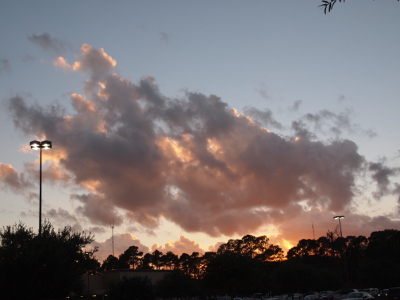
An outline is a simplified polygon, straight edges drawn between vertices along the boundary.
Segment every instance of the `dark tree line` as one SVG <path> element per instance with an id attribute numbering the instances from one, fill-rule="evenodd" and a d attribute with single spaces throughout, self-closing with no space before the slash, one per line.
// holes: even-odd
<path id="1" fill-rule="evenodd" d="M 163 297 L 187 297 L 205 294 L 210 295 L 250 295 L 255 292 L 270 293 L 276 294 L 328 290 L 335 290 L 348 287 L 357 288 L 372 287 L 385 288 L 398 285 L 400 281 L 400 275 L 397 271 L 400 266 L 400 230 L 385 230 L 371 233 L 370 237 L 358 236 L 341 237 L 335 232 L 328 232 L 326 236 L 315 239 L 303 239 L 284 256 L 282 249 L 278 246 L 270 244 L 267 236 L 258 236 L 246 235 L 242 239 L 230 240 L 226 243 L 221 245 L 216 252 L 206 252 L 203 256 L 196 252 L 191 255 L 184 253 L 179 257 L 170 252 L 164 254 L 158 251 L 146 254 L 140 258 L 136 257 L 137 261 L 136 268 L 166 269 L 174 271 L 158 284 L 158 293 Z M 102 263 L 101 270 L 107 269 L 110 257 Z M 147 263 L 140 262 L 142 258 Z M 120 260 L 114 256 L 115 261 Z M 137 254 L 137 249 L 133 253 Z"/>
<path id="2" fill-rule="evenodd" d="M 95 257 L 96 249 L 89 251 L 85 248 L 94 240 L 90 234 L 75 232 L 68 228 L 56 232 L 50 223 L 45 222 L 41 236 L 21 224 L 5 227 L 0 232 L 0 285 L 2 292 L 2 299 L 57 299 L 67 296 L 71 291 L 81 295 L 83 286 L 81 279 L 82 274 L 94 274 L 114 269 L 146 269 L 169 270 L 172 271 L 154 286 L 148 286 L 143 278 L 126 279 L 110 288 L 110 299 L 122 299 L 135 293 L 138 299 L 153 299 L 157 296 L 165 299 L 217 295 L 247 296 L 257 292 L 274 294 L 341 289 L 345 287 L 359 288 L 370 287 L 386 288 L 397 285 L 400 280 L 400 231 L 394 229 L 372 232 L 369 237 L 359 236 L 340 237 L 336 232 L 328 232 L 326 236 L 315 239 L 303 239 L 285 255 L 279 246 L 270 244 L 268 237 L 247 235 L 240 239 L 232 239 L 221 245 L 216 252 L 197 253 L 176 255 L 172 252 L 163 253 L 157 250 L 151 253 L 142 253 L 136 246 L 132 246 L 117 257 L 110 255 L 100 264 Z"/>

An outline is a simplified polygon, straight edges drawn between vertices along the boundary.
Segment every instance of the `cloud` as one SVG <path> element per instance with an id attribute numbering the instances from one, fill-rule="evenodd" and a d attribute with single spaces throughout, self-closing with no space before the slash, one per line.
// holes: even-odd
<path id="1" fill-rule="evenodd" d="M 35 61 L 35 58 L 31 55 L 27 53 L 27 55 L 26 53 L 22 61 L 25 62 L 30 62 Z"/>
<path id="2" fill-rule="evenodd" d="M 395 188 L 393 192 L 396 196 L 397 194 L 397 209 L 396 214 L 399 215 L 400 215 L 400 184 L 396 183 L 395 184 Z"/>
<path id="3" fill-rule="evenodd" d="M 113 254 L 117 257 L 131 246 L 137 246 L 139 251 L 141 251 L 144 253 L 150 253 L 149 248 L 141 243 L 141 242 L 129 233 L 117 234 L 111 236 L 111 230 L 110 232 L 110 238 L 109 238 L 102 242 L 98 242 L 96 241 L 90 244 L 89 248 L 98 247 L 98 252 L 95 253 L 96 258 L 101 262 L 105 260 L 108 256 Z"/>
<path id="4" fill-rule="evenodd" d="M 274 119 L 272 110 L 266 109 L 263 111 L 261 111 L 253 107 L 244 107 L 243 112 L 247 115 L 251 117 L 256 121 L 263 125 L 267 128 L 271 128 L 270 127 L 278 129 L 283 129 L 283 125 Z"/>
<path id="5" fill-rule="evenodd" d="M 5 58 L 1 59 L 0 60 L 0 75 L 5 72 L 7 72 L 11 70 L 10 63 L 8 59 L 3 59 Z"/>
<path id="6" fill-rule="evenodd" d="M 52 38 L 50 34 L 45 32 L 46 33 L 44 33 L 40 35 L 33 34 L 30 36 L 28 36 L 29 41 L 41 47 L 43 50 L 55 53 L 55 54 L 60 55 L 64 53 L 69 47 L 66 43 L 56 38 Z"/>
<path id="7" fill-rule="evenodd" d="M 378 191 L 374 192 L 373 194 L 375 198 L 379 199 L 384 196 L 393 193 L 397 193 L 395 192 L 396 188 L 392 191 L 390 188 L 390 177 L 394 177 L 396 175 L 400 174 L 400 168 L 392 168 L 385 166 L 381 163 L 370 163 L 369 165 L 369 169 L 373 174 L 372 173 L 372 177 L 376 182 Z"/>
<path id="8" fill-rule="evenodd" d="M 0 188 L 4 190 L 10 190 L 17 193 L 25 193 L 28 189 L 32 187 L 34 185 L 28 180 L 27 180 L 24 174 L 18 174 L 18 171 L 9 164 L 6 164 L 0 163 Z"/>
<path id="9" fill-rule="evenodd" d="M 320 221 L 329 229 L 333 213 L 351 212 L 355 204 L 358 177 L 363 175 L 368 162 L 358 151 L 357 145 L 349 139 L 339 138 L 345 133 L 364 133 L 363 129 L 351 122 L 351 110 L 338 114 L 325 110 L 304 115 L 289 127 L 277 122 L 268 109 L 261 111 L 249 108 L 248 112 L 263 120 L 271 129 L 266 129 L 244 114 L 239 114 L 218 96 L 187 92 L 180 98 L 170 98 L 161 94 L 154 78 L 150 76 L 143 77 L 137 84 L 115 74 L 116 61 L 103 50 L 84 44 L 77 61 L 70 65 L 73 69 L 89 76 L 84 83 L 84 94 L 71 93 L 72 115 L 66 115 L 66 108 L 56 103 L 45 107 L 27 103 L 20 95 L 8 99 L 8 110 L 17 128 L 27 135 L 44 136 L 52 141 L 57 150 L 48 155 L 53 161 L 51 173 L 55 182 L 64 182 L 88 192 L 80 194 L 76 193 L 70 198 L 78 204 L 77 213 L 97 226 L 108 226 L 113 219 L 116 224 L 136 222 L 151 231 L 160 225 L 159 219 L 164 218 L 188 232 L 202 232 L 212 236 L 245 235 L 271 224 L 277 227 L 280 235 L 291 237 L 303 227 L 304 218 L 327 218 Z M 287 132 L 286 136 L 274 133 L 271 128 L 283 128 Z M 325 140 L 319 139 L 315 132 L 323 133 Z M 374 219 L 367 219 L 363 222 L 373 223 Z M 390 219 L 385 219 L 386 224 L 390 224 Z"/>
<path id="10" fill-rule="evenodd" d="M 164 42 L 169 42 L 170 38 L 170 35 L 162 31 L 158 33 L 160 34 L 159 35 Z"/>
<path id="11" fill-rule="evenodd" d="M 353 124 L 351 121 L 352 109 L 345 109 L 345 111 L 338 114 L 325 109 L 315 113 L 307 113 L 297 121 L 293 123 L 293 129 L 298 130 L 297 126 L 301 124 L 302 132 L 314 132 L 312 135 L 314 136 L 319 133 L 320 133 L 331 138 L 338 139 L 345 133 L 350 134 L 361 134 L 373 139 L 377 134 L 373 130 L 369 129 L 365 129 L 361 128 L 358 124 Z M 310 135 L 306 134 L 306 136 L 311 137 Z"/>
<path id="12" fill-rule="evenodd" d="M 82 226 L 81 226 L 79 221 L 80 221 L 76 216 L 70 213 L 66 210 L 61 208 L 56 209 L 50 209 L 46 211 L 42 216 L 46 219 L 50 219 L 53 224 L 57 224 L 62 227 L 66 225 L 63 224 L 70 224 L 67 226 L 73 229 L 71 230 L 78 231 L 82 231 Z"/>
<path id="13" fill-rule="evenodd" d="M 83 205 L 78 206 L 76 210 L 77 213 L 91 220 L 95 224 L 100 224 L 104 225 L 104 220 L 113 220 L 117 225 L 122 224 L 122 218 L 116 211 L 114 206 L 110 203 L 105 200 L 105 198 L 97 195 L 89 194 L 85 194 L 83 195 L 72 195 L 72 199 L 76 199 L 80 201 Z"/>
<path id="14" fill-rule="evenodd" d="M 157 250 L 165 254 L 166 253 L 170 251 L 179 256 L 180 255 L 184 253 L 191 254 L 194 252 L 197 252 L 201 254 L 204 254 L 205 252 L 200 246 L 198 243 L 183 236 L 180 236 L 179 240 L 172 242 L 170 241 L 163 246 L 158 246 L 160 245 L 154 244 L 152 247 L 152 252 L 156 250 Z"/>
<path id="15" fill-rule="evenodd" d="M 263 98 L 267 100 L 271 100 L 272 98 L 269 93 L 265 84 L 261 82 L 260 87 L 256 88 L 256 92 Z"/>
<path id="16" fill-rule="evenodd" d="M 116 65 L 116 61 L 110 56 L 105 53 L 104 49 L 96 49 L 87 44 L 83 44 L 81 47 L 81 61 L 76 61 L 72 67 L 75 70 L 81 71 L 86 74 L 90 74 L 90 81 L 86 81 L 85 88 L 86 93 L 92 92 L 98 85 L 102 83 L 114 68 Z M 59 57 L 58 60 L 64 59 Z"/>
<path id="17" fill-rule="evenodd" d="M 289 107 L 289 111 L 294 112 L 300 111 L 299 110 L 302 104 L 302 100 L 298 100 L 296 101 L 295 101 L 292 107 Z"/>
<path id="18" fill-rule="evenodd" d="M 66 71 L 69 71 L 73 69 L 73 66 L 69 65 L 66 59 L 60 56 L 53 61 L 53 65 L 58 68 L 60 68 Z"/>

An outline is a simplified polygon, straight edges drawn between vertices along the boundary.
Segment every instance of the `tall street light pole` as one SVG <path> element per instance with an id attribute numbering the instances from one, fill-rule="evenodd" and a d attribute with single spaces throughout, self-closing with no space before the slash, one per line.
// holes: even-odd
<path id="1" fill-rule="evenodd" d="M 52 142 L 48 140 L 40 141 L 35 140 L 30 142 L 30 145 L 31 149 L 36 150 L 40 150 L 40 165 L 39 194 L 39 235 L 41 235 L 42 223 L 42 150 L 48 150 L 52 148 Z"/>
<path id="2" fill-rule="evenodd" d="M 342 244 L 342 254 L 344 265 L 344 269 L 346 281 L 348 284 L 349 280 L 349 277 L 347 268 L 347 264 L 346 255 L 344 253 L 344 248 Z M 341 215 L 342 216 L 336 216 L 332 218 L 337 219 L 339 220 L 340 236 L 342 239 L 343 237 L 342 233 L 341 220 L 345 217 Z"/>
<path id="3" fill-rule="evenodd" d="M 338 219 L 339 221 L 340 235 L 342 239 L 343 235 L 342 237 L 342 232 L 341 221 L 340 220 L 345 217 L 343 216 L 335 216 L 334 219 Z"/>

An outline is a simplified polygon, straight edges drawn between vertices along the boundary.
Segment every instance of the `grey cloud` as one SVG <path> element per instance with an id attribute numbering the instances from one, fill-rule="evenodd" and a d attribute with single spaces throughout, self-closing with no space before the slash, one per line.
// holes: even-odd
<path id="1" fill-rule="evenodd" d="M 34 104 L 28 107 L 25 99 L 20 96 L 14 96 L 8 100 L 8 110 L 12 117 L 13 118 L 14 126 L 24 132 L 29 133 L 35 137 L 39 133 L 47 132 L 50 136 L 54 131 L 58 129 L 53 127 L 53 126 L 61 122 L 64 114 L 65 113 L 65 109 L 56 103 L 50 105 L 44 108 L 37 104 Z"/>
<path id="2" fill-rule="evenodd" d="M 106 231 L 104 227 L 96 226 L 92 226 L 94 227 L 89 227 L 88 232 L 92 233 L 93 234 L 98 234 L 96 233 L 103 234 L 106 232 Z"/>
<path id="3" fill-rule="evenodd" d="M 344 132 L 351 134 L 360 134 L 365 135 L 371 138 L 377 135 L 372 129 L 362 129 L 359 125 L 351 123 L 351 117 L 352 113 L 353 113 L 351 109 L 346 109 L 341 113 L 337 114 L 332 112 L 328 110 L 322 110 L 317 113 L 308 113 L 301 117 L 299 121 L 306 122 L 302 124 L 310 124 L 315 132 L 319 132 L 325 135 L 332 136 L 332 135 L 337 139 L 341 138 Z"/>
<path id="4" fill-rule="evenodd" d="M 3 59 L 5 58 L 1 59 L 0 60 L 0 75 L 5 72 L 7 72 L 11 70 L 11 68 L 10 63 L 8 59 Z"/>
<path id="5" fill-rule="evenodd" d="M 270 100 L 271 98 L 270 94 L 269 94 L 265 85 L 266 84 L 260 84 L 260 87 L 256 89 L 257 93 L 263 98 L 267 100 Z"/>
<path id="6" fill-rule="evenodd" d="M 56 209 L 52 209 L 48 210 L 43 214 L 44 218 L 49 219 L 52 224 L 56 224 L 60 227 L 64 227 L 66 226 L 71 228 L 72 230 L 77 231 L 82 231 L 82 227 L 80 223 L 81 220 L 80 220 L 74 215 L 70 213 L 66 210 L 61 208 Z"/>
<path id="7" fill-rule="evenodd" d="M 141 226 L 134 226 L 137 224 L 133 225 L 132 225 L 127 228 L 128 232 L 134 233 L 138 232 L 146 234 L 148 236 L 156 236 L 156 235 L 155 231 L 150 228 L 146 227 L 144 228 Z M 128 212 L 127 214 L 130 221 L 131 220 L 135 220 L 135 216 Z M 157 226 L 160 224 L 156 223 L 156 227 Z M 150 227 L 152 227 L 151 225 Z"/>
<path id="8" fill-rule="evenodd" d="M 24 58 L 23 57 L 23 62 L 28 62 L 35 61 L 35 58 L 31 55 L 30 54 L 26 54 Z"/>
<path id="9" fill-rule="evenodd" d="M 386 166 L 385 166 L 381 163 L 370 163 L 369 165 L 369 169 L 372 173 L 372 178 L 376 181 L 377 187 L 377 191 L 373 194 L 375 198 L 379 199 L 383 196 L 393 193 L 393 192 L 390 187 L 390 177 L 392 177 L 398 174 L 400 174 L 400 169 L 398 168 L 390 168 Z"/>
<path id="10" fill-rule="evenodd" d="M 77 217 L 71 214 L 66 210 L 61 208 L 57 209 L 59 210 L 51 209 L 46 212 L 45 216 L 46 218 L 61 219 L 69 224 L 74 223 L 72 222 L 77 222 Z"/>
<path id="11" fill-rule="evenodd" d="M 263 111 L 261 111 L 253 107 L 246 107 L 243 109 L 244 113 L 255 119 L 255 121 L 259 122 L 259 123 L 267 128 L 271 128 L 270 127 L 278 129 L 283 129 L 283 125 L 274 119 L 272 110 L 266 109 Z"/>
<path id="12" fill-rule="evenodd" d="M 305 122 L 304 122 L 300 120 L 298 121 L 293 121 L 291 127 L 293 130 L 296 137 L 299 137 L 304 138 L 308 140 L 312 140 L 316 138 L 316 136 L 313 132 L 309 131 L 309 130 Z"/>
<path id="13" fill-rule="evenodd" d="M 399 183 L 395 183 L 395 188 L 393 192 L 397 197 L 397 212 L 396 212 L 399 217 L 400 215 L 400 185 Z"/>
<path id="14" fill-rule="evenodd" d="M 13 191 L 17 193 L 21 193 L 23 194 L 33 186 L 33 184 L 28 180 L 26 178 L 24 174 L 18 174 L 18 171 L 9 164 L 6 164 L 0 163 L 0 187 L 4 190 L 9 190 Z"/>
<path id="15" fill-rule="evenodd" d="M 343 211 L 352 205 L 357 177 L 365 166 L 365 158 L 358 153 L 357 145 L 349 140 L 319 141 L 307 124 L 324 129 L 326 119 L 341 130 L 353 128 L 349 114 L 339 115 L 326 111 L 308 115 L 292 123 L 292 128 L 300 139 L 286 138 L 267 130 L 244 115 L 239 115 L 217 96 L 187 92 L 181 99 L 171 99 L 161 94 L 154 79 L 148 76 L 143 78 L 136 84 L 113 73 L 116 62 L 101 49 L 95 49 L 85 44 L 82 48 L 80 60 L 75 63 L 77 69 L 89 75 L 88 85 L 92 91 L 85 95 L 72 94 L 70 99 L 75 113 L 66 117 L 64 108 L 57 104 L 46 107 L 30 105 L 21 96 L 9 99 L 9 112 L 17 128 L 27 135 L 44 135 L 54 143 L 63 154 L 58 160 L 60 172 L 66 172 L 70 176 L 59 176 L 56 180 L 65 181 L 91 192 L 71 197 L 80 204 L 76 212 L 95 224 L 105 226 L 113 219 L 116 225 L 124 222 L 121 212 L 126 212 L 125 217 L 152 230 L 158 226 L 161 217 L 175 223 L 188 232 L 203 232 L 213 236 L 238 234 L 243 235 L 269 224 L 285 227 L 286 221 L 306 213 L 303 203 L 312 209 L 318 207 L 326 212 Z M 275 128 L 283 125 L 276 121 L 268 109 L 263 112 L 252 110 Z"/>
<path id="16" fill-rule="evenodd" d="M 69 47 L 66 43 L 56 38 L 52 38 L 50 34 L 45 32 L 46 33 L 44 33 L 40 35 L 33 34 L 30 36 L 28 36 L 29 41 L 41 47 L 43 50 L 53 52 L 58 55 L 60 55 L 64 53 Z"/>
<path id="17" fill-rule="evenodd" d="M 160 34 L 159 35 L 164 42 L 169 42 L 170 38 L 170 36 L 166 33 L 162 31 L 158 33 Z"/>
<path id="18" fill-rule="evenodd" d="M 295 101 L 292 107 L 289 107 L 289 111 L 293 112 L 297 112 L 300 108 L 300 107 L 302 104 L 302 100 L 298 100 L 296 101 Z"/>
<path id="19" fill-rule="evenodd" d="M 77 213 L 82 215 L 86 217 L 96 224 L 105 225 L 106 220 L 113 220 L 116 225 L 122 224 L 122 219 L 115 210 L 115 207 L 112 206 L 111 203 L 105 203 L 105 199 L 92 194 L 86 195 L 72 195 L 71 198 L 79 200 L 84 206 L 79 206 L 76 210 Z"/>

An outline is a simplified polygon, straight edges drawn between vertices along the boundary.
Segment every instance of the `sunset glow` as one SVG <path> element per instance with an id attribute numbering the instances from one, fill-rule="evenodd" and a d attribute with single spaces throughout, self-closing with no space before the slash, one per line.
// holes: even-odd
<path id="1" fill-rule="evenodd" d="M 6 33 L 1 37 L 2 51 L 0 55 L 1 133 L 4 144 L 0 160 L 1 226 L 23 222 L 36 230 L 38 222 L 39 152 L 30 150 L 29 141 L 49 139 L 53 144 L 52 150 L 43 153 L 43 218 L 51 221 L 57 229 L 65 226 L 94 233 L 101 260 L 110 253 L 112 232 L 117 256 L 130 245 L 137 245 L 141 251 L 205 252 L 233 239 L 239 239 L 246 235 L 260 236 L 267 235 L 270 243 L 288 250 L 302 239 L 320 238 L 339 226 L 332 216 L 343 215 L 342 225 L 344 235 L 358 236 L 389 228 L 400 229 L 400 162 L 398 136 L 400 103 L 398 86 L 400 65 L 398 57 L 400 20 L 397 1 L 349 4 L 339 6 L 327 17 L 312 2 L 293 1 L 290 6 L 282 1 L 229 2 L 224 0 L 208 2 L 150 1 L 119 4 L 90 2 L 46 4 L 6 2 L 0 22 Z"/>

